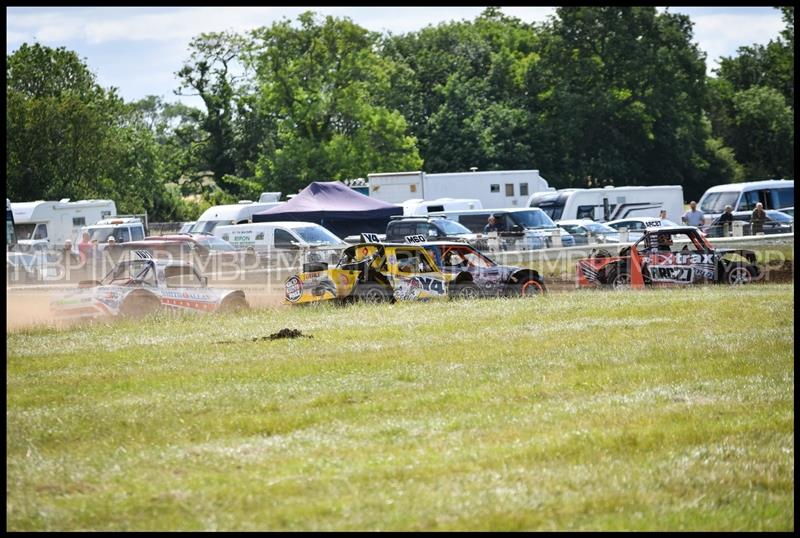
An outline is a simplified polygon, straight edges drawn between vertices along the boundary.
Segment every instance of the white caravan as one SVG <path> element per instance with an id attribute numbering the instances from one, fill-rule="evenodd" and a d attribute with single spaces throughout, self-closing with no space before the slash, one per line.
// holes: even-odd
<path id="1" fill-rule="evenodd" d="M 199 217 L 190 230 L 191 233 L 212 233 L 214 229 L 217 225 L 232 225 L 252 222 L 252 214 L 261 212 L 284 203 L 277 200 L 280 198 L 281 192 L 276 193 L 262 193 L 258 202 L 253 202 L 249 200 L 243 200 L 236 204 L 231 204 L 214 206 L 208 209 Z"/>
<path id="2" fill-rule="evenodd" d="M 582 219 L 587 218 L 601 222 L 633 217 L 660 217 L 661 210 L 666 210 L 667 217 L 677 221 L 684 212 L 683 188 L 677 184 L 667 186 L 651 186 L 611 187 L 580 189 L 564 189 L 553 192 L 532 194 L 528 201 L 528 207 L 537 207 L 545 211 L 554 221 Z"/>
<path id="3" fill-rule="evenodd" d="M 509 170 L 507 171 L 480 171 L 430 174 L 420 171 L 409 172 L 369 174 L 369 196 L 386 202 L 400 204 L 411 198 L 430 200 L 449 197 L 480 200 L 482 207 L 524 207 L 531 193 L 552 190 L 545 179 L 541 177 L 538 170 Z"/>
<path id="4" fill-rule="evenodd" d="M 427 215 L 431 212 L 482 209 L 482 205 L 479 199 L 467 199 L 441 198 L 434 200 L 425 200 L 416 198 L 407 200 L 402 203 L 403 211 L 403 216 L 423 216 Z"/>
<path id="5" fill-rule="evenodd" d="M 65 198 L 59 201 L 11 202 L 11 206 L 17 239 L 22 245 L 36 240 L 47 240 L 53 248 L 64 244 L 68 238 L 75 245 L 80 237 L 81 227 L 94 224 L 103 219 L 116 215 L 116 206 L 113 200 L 84 200 L 72 202 Z"/>
<path id="6" fill-rule="evenodd" d="M 709 188 L 699 200 L 698 207 L 705 215 L 705 223 L 710 224 L 723 212 L 726 205 L 731 205 L 734 211 L 752 211 L 758 202 L 762 203 L 764 209 L 780 209 L 794 206 L 794 181 L 781 179 L 719 185 Z"/>

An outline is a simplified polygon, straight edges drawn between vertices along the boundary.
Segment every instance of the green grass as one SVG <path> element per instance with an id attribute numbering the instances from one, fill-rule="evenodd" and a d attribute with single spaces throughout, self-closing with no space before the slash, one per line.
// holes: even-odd
<path id="1" fill-rule="evenodd" d="M 453 303 L 262 309 L 238 316 L 161 318 L 60 330 L 42 328 L 7 334 L 7 530 L 379 529 L 384 530 L 463 529 L 518 530 L 790 530 L 794 529 L 793 285 L 756 285 L 633 292 L 575 292 L 525 300 L 489 300 Z M 314 338 L 252 341 L 286 327 L 299 329 Z"/>

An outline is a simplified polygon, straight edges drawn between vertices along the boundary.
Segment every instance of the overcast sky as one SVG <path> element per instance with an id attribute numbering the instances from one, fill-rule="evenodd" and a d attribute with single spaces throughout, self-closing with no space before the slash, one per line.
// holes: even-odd
<path id="1" fill-rule="evenodd" d="M 121 96 L 128 102 L 149 95 L 160 95 L 168 101 L 180 100 L 194 106 L 202 106 L 198 98 L 179 98 L 172 93 L 178 86 L 174 74 L 188 57 L 188 42 L 199 33 L 230 30 L 241 33 L 288 17 L 293 20 L 303 11 L 311 10 L 321 14 L 349 18 L 364 28 L 378 32 L 398 34 L 418 30 L 429 25 L 454 20 L 472 20 L 483 11 L 483 7 L 322 7 L 50 7 L 7 7 L 7 53 L 13 53 L 23 43 L 37 42 L 50 47 L 62 46 L 77 53 L 95 74 L 100 85 L 117 87 Z M 707 55 L 707 64 L 710 75 L 720 56 L 734 56 L 739 46 L 763 44 L 778 38 L 783 26 L 780 10 L 769 7 L 669 7 L 670 12 L 689 14 L 694 25 L 694 40 Z M 542 22 L 555 13 L 553 7 L 502 7 L 503 13 L 530 22 Z"/>

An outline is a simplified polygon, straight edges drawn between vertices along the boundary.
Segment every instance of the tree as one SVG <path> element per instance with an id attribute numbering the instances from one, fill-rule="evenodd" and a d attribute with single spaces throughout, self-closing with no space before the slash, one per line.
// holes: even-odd
<path id="1" fill-rule="evenodd" d="M 247 103 L 264 124 L 274 126 L 274 136 L 260 146 L 263 152 L 256 166 L 256 176 L 267 189 L 294 193 L 314 180 L 331 180 L 364 177 L 367 173 L 418 168 L 421 163 L 413 137 L 407 135 L 407 125 L 402 115 L 383 105 L 381 96 L 388 90 L 389 63 L 374 52 L 377 37 L 349 20 L 329 17 L 319 20 L 310 11 L 298 16 L 299 29 L 286 20 L 252 32 L 253 41 L 248 50 L 247 65 L 255 70 L 258 98 Z"/>

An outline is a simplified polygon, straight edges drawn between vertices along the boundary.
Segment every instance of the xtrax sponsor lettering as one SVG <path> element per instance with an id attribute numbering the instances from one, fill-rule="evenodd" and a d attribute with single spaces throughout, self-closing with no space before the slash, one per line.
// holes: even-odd
<path id="1" fill-rule="evenodd" d="M 444 294 L 444 285 L 443 281 L 427 277 L 415 277 L 411 279 L 412 285 L 415 283 L 421 286 L 424 291 L 428 291 L 433 292 L 439 294 Z"/>
<path id="2" fill-rule="evenodd" d="M 650 267 L 650 276 L 653 281 L 664 282 L 670 282 L 685 283 L 693 281 L 693 268 L 684 266 L 665 266 L 662 265 Z"/>

